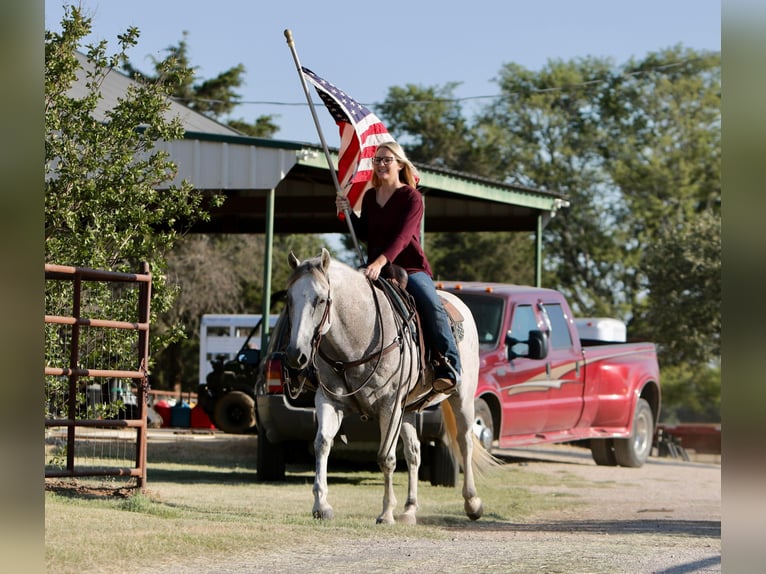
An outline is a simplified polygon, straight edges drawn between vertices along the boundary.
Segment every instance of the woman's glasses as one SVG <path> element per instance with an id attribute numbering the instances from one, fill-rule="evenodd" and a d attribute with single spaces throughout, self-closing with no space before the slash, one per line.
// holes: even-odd
<path id="1" fill-rule="evenodd" d="M 374 165 L 381 165 L 388 166 L 392 164 L 395 160 L 397 158 L 391 157 L 374 157 L 373 156 L 372 161 Z"/>

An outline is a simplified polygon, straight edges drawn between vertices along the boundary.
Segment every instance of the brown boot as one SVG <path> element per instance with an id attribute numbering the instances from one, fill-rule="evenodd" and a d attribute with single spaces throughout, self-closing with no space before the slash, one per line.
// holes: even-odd
<path id="1" fill-rule="evenodd" d="M 457 381 L 448 377 L 440 377 L 432 380 L 432 387 L 434 391 L 444 394 L 449 395 L 454 394 L 457 390 Z"/>

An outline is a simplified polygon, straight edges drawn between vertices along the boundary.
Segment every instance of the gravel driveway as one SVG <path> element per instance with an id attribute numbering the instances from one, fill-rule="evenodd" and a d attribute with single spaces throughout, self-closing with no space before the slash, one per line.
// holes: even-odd
<path id="1" fill-rule="evenodd" d="M 679 574 L 721 572 L 721 476 L 720 457 L 692 458 L 692 462 L 653 457 L 641 468 L 597 467 L 586 449 L 558 445 L 498 452 L 506 461 L 536 473 L 577 476 L 581 481 L 563 481 L 555 486 L 540 486 L 539 492 L 576 497 L 578 504 L 564 511 L 542 512 L 520 523 L 480 521 L 449 529 L 447 539 L 438 540 L 407 537 L 366 541 L 363 548 L 358 548 L 358 541 L 334 539 L 332 545 L 318 545 L 309 541 L 298 547 L 251 557 L 238 556 L 224 565 L 200 567 L 190 571 L 221 574 L 250 572 L 323 573 L 416 573 L 420 574 L 485 573 L 639 574 L 644 573 Z"/>

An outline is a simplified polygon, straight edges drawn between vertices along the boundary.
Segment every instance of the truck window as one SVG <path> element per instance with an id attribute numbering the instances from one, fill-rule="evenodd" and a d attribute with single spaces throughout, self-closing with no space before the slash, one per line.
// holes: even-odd
<path id="1" fill-rule="evenodd" d="M 500 336 L 500 331 L 503 314 L 504 302 L 502 298 L 483 295 L 476 295 L 465 293 L 454 293 L 464 301 L 471 311 L 477 328 L 480 346 L 496 346 Z"/>
<path id="2" fill-rule="evenodd" d="M 511 336 L 518 340 L 523 341 L 528 340 L 530 331 L 538 328 L 537 321 L 532 305 L 517 305 L 514 310 L 511 326 Z M 520 355 L 526 355 L 528 352 L 528 347 L 526 343 L 520 343 L 512 347 L 513 351 Z"/>
<path id="3" fill-rule="evenodd" d="M 570 330 L 566 316 L 560 304 L 545 304 L 544 306 L 550 320 L 551 324 L 550 344 L 552 349 L 567 349 L 573 346 Z"/>

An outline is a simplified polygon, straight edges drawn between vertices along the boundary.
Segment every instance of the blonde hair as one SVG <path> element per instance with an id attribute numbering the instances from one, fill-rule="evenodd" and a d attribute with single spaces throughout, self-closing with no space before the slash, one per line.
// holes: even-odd
<path id="1" fill-rule="evenodd" d="M 419 179 L 419 175 L 417 170 L 407 157 L 402 147 L 397 142 L 391 141 L 379 144 L 376 149 L 376 154 L 381 149 L 387 149 L 393 154 L 402 167 L 399 171 L 399 181 L 409 185 L 416 189 Z M 372 181 L 372 187 L 377 188 L 380 184 L 377 174 L 373 170 Z"/>

